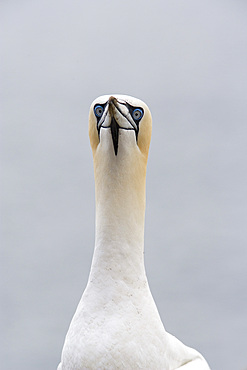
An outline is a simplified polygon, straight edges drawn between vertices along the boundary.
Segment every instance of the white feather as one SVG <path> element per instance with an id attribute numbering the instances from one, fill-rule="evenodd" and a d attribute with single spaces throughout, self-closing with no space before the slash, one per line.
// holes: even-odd
<path id="1" fill-rule="evenodd" d="M 89 123 L 90 139 L 93 151 L 95 176 L 96 208 L 96 226 L 95 247 L 91 270 L 88 283 L 69 328 L 63 348 L 61 362 L 57 368 L 60 370 L 105 369 L 161 369 L 208 370 L 209 368 L 205 360 L 197 351 L 182 344 L 178 339 L 166 332 L 161 320 L 149 288 L 145 271 L 143 254 L 144 242 L 145 191 L 146 166 L 148 154 L 148 148 L 151 136 L 151 115 L 147 106 L 140 100 L 130 97 L 115 95 L 115 99 L 105 95 L 95 100 L 90 108 Z M 105 118 L 108 123 L 97 132 L 97 121 L 93 111 L 95 104 L 103 104 L 110 100 L 115 103 L 123 115 L 113 107 L 111 108 L 120 128 L 117 156 L 114 151 L 110 127 L 111 119 L 110 112 Z M 127 107 L 122 104 L 127 101 L 132 106 L 141 107 L 144 111 L 144 115 L 139 123 L 139 131 L 137 136 L 134 130 L 125 130 L 130 126 L 127 120 Z"/>

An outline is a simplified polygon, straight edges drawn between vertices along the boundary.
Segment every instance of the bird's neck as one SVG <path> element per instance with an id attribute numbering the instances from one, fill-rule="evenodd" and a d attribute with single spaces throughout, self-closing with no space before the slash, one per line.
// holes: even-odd
<path id="1" fill-rule="evenodd" d="M 146 161 L 140 157 L 136 160 L 132 156 L 121 158 L 121 151 L 118 156 L 113 155 L 108 158 L 94 158 L 95 182 L 96 208 L 96 224 L 95 247 L 90 279 L 97 278 L 101 279 L 109 274 L 112 280 L 120 279 L 130 283 L 137 278 L 145 278 L 144 258 L 143 254 L 144 244 L 145 197 Z"/>

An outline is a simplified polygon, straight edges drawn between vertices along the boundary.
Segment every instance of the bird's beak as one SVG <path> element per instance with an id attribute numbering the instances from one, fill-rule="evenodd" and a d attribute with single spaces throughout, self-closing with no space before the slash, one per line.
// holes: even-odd
<path id="1" fill-rule="evenodd" d="M 117 103 L 117 99 L 115 97 L 111 96 L 109 99 L 109 110 L 111 117 L 111 125 L 110 123 L 111 132 L 113 143 L 115 155 L 117 156 L 118 150 L 119 130 L 119 126 L 114 116 L 115 104 Z"/>

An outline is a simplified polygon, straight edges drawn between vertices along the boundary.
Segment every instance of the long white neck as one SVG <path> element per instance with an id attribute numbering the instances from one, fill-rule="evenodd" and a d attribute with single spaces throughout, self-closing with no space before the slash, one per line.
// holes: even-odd
<path id="1" fill-rule="evenodd" d="M 133 284 L 137 277 L 142 279 L 146 278 L 144 266 L 144 259 L 143 255 L 144 243 L 145 199 L 146 164 L 146 160 L 142 155 L 136 145 L 133 145 L 133 140 L 136 140 L 133 132 L 125 133 L 125 142 L 119 149 L 118 155 L 116 157 L 113 151 L 109 151 L 109 133 L 106 129 L 101 135 L 106 135 L 94 157 L 95 186 L 96 204 L 96 227 L 95 248 L 92 266 L 89 280 L 97 277 L 104 278 L 108 275 L 114 280 L 121 280 L 128 284 Z"/>

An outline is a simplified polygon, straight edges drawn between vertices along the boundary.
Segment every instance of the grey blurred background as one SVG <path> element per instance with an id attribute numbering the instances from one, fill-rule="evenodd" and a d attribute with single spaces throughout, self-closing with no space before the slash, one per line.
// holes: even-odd
<path id="1" fill-rule="evenodd" d="M 73 0 L 1 0 L 2 53 L 1 62 L 1 153 L 2 185 L 1 221 L 2 225 L 1 250 L 1 370 L 33 370 L 56 369 L 69 323 L 86 284 L 94 246 L 94 183 L 92 158 L 87 129 L 88 110 L 92 100 L 102 94 L 120 93 L 138 97 L 148 103 L 153 115 L 153 133 L 148 166 L 145 254 L 147 272 L 151 288 L 166 329 L 187 344 L 200 350 L 214 370 L 244 370 L 247 366 L 247 276 L 246 269 L 247 239 L 247 2 L 239 0 L 188 1 L 168 0 L 85 1 Z"/>

